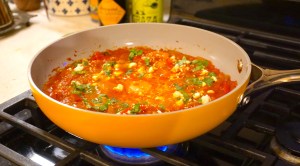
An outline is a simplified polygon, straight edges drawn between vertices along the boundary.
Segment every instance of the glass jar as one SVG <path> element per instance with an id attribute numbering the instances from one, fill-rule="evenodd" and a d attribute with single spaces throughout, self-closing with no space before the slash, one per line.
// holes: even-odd
<path id="1" fill-rule="evenodd" d="M 11 11 L 6 1 L 7 0 L 0 0 L 0 30 L 6 29 L 7 28 L 13 25 L 14 23 L 14 19 Z"/>

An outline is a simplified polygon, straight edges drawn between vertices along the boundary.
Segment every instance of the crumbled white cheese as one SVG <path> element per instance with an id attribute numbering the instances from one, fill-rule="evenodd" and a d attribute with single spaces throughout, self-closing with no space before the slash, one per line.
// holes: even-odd
<path id="1" fill-rule="evenodd" d="M 92 78 L 95 82 L 96 81 L 99 79 L 99 74 L 96 74 L 92 76 Z"/>
<path id="2" fill-rule="evenodd" d="M 164 100 L 164 98 L 160 96 L 158 96 L 154 98 L 156 99 L 154 100 Z"/>
<path id="3" fill-rule="evenodd" d="M 171 61 L 174 62 L 176 61 L 176 59 L 174 55 L 170 57 Z"/>
<path id="4" fill-rule="evenodd" d="M 201 97 L 202 104 L 205 104 L 211 101 L 211 99 L 209 95 L 205 95 Z"/>
<path id="5" fill-rule="evenodd" d="M 117 86 L 113 88 L 113 90 L 120 91 L 121 91 L 125 88 L 124 87 L 122 84 L 118 84 Z"/>
<path id="6" fill-rule="evenodd" d="M 214 76 L 210 77 L 216 82 L 217 80 L 218 79 Z"/>
<path id="7" fill-rule="evenodd" d="M 201 71 L 201 75 L 205 75 L 208 74 L 208 70 L 204 69 Z"/>
<path id="8" fill-rule="evenodd" d="M 112 73 L 116 76 L 119 76 L 124 72 L 120 71 L 115 71 Z"/>
<path id="9" fill-rule="evenodd" d="M 207 93 L 211 94 L 216 93 L 212 90 L 208 90 Z"/>
<path id="10" fill-rule="evenodd" d="M 77 64 L 77 65 L 74 69 L 75 72 L 78 72 L 83 70 L 84 66 L 81 64 Z"/>
<path id="11" fill-rule="evenodd" d="M 120 66 L 119 64 L 115 64 L 114 67 L 115 70 L 119 70 Z"/>
<path id="12" fill-rule="evenodd" d="M 159 109 L 157 112 L 157 113 L 161 114 L 162 113 Z"/>
<path id="13" fill-rule="evenodd" d="M 179 99 L 181 100 L 177 100 L 176 103 L 177 106 L 182 106 L 184 104 L 183 99 Z"/>
<path id="14" fill-rule="evenodd" d="M 138 64 L 134 62 L 130 62 L 132 63 L 129 63 L 128 67 L 131 68 L 137 65 Z"/>
<path id="15" fill-rule="evenodd" d="M 181 92 L 177 91 L 176 90 L 173 94 L 173 97 L 176 98 L 184 98 L 183 94 Z"/>
<path id="16" fill-rule="evenodd" d="M 197 92 L 193 94 L 193 98 L 196 99 L 200 97 L 201 96 L 199 92 Z"/>
<path id="17" fill-rule="evenodd" d="M 138 73 L 143 74 L 145 73 L 145 68 L 144 67 L 140 67 L 137 71 Z"/>
<path id="18" fill-rule="evenodd" d="M 174 64 L 176 65 L 170 70 L 173 72 L 178 72 L 179 68 L 179 65 L 178 64 Z"/>
<path id="19" fill-rule="evenodd" d="M 188 60 L 187 61 L 186 59 L 185 64 L 190 64 L 192 62 Z"/>
<path id="20" fill-rule="evenodd" d="M 154 70 L 152 66 L 148 69 L 149 74 L 150 73 L 154 72 Z"/>

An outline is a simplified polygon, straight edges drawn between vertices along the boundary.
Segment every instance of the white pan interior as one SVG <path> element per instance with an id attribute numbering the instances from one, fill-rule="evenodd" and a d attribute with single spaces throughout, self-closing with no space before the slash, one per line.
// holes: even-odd
<path id="1" fill-rule="evenodd" d="M 70 63 L 66 58 L 78 59 L 90 56 L 93 51 L 103 51 L 107 49 L 115 49 L 119 47 L 130 46 L 128 47 L 139 46 L 148 46 L 157 49 L 175 49 L 180 52 L 195 56 L 200 56 L 212 61 L 215 66 L 225 73 L 230 75 L 232 79 L 238 81 L 238 86 L 245 82 L 249 76 L 251 71 L 251 63 L 249 58 L 245 51 L 236 44 L 228 39 L 224 37 L 208 31 L 200 29 L 181 25 L 161 23 L 129 23 L 127 24 L 122 24 L 107 26 L 80 32 L 61 39 L 51 44 L 36 55 L 29 67 L 29 75 L 37 87 L 41 88 L 51 73 L 54 68 L 63 67 L 66 63 Z M 238 70 L 238 61 L 242 61 L 243 65 L 241 72 Z M 76 57 L 72 56 L 76 53 Z"/>

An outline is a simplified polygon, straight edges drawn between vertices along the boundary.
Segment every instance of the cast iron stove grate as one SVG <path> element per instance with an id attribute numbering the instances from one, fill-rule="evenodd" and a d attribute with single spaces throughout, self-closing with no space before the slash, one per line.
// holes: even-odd
<path id="1" fill-rule="evenodd" d="M 300 67 L 300 39 L 296 38 L 291 38 L 287 36 L 283 36 L 254 30 L 250 29 L 241 28 L 225 24 L 220 24 L 213 22 L 205 20 L 194 18 L 179 18 L 175 17 L 171 18 L 170 22 L 178 24 L 191 26 L 200 28 L 215 32 L 228 38 L 232 40 L 244 48 L 249 55 L 252 62 L 262 67 L 266 67 L 272 69 L 295 69 Z"/>
<path id="2" fill-rule="evenodd" d="M 254 166 L 261 165 L 265 166 L 276 165 L 290 165 L 284 156 L 277 155 L 276 150 L 272 150 L 271 145 L 274 140 L 278 140 L 279 144 L 285 147 L 288 153 L 300 156 L 299 145 L 296 140 L 285 141 L 281 142 L 282 138 L 282 130 L 287 131 L 286 126 L 300 123 L 300 83 L 294 83 L 275 87 L 268 89 L 253 95 L 250 103 L 243 107 L 239 107 L 234 114 L 219 126 L 210 132 L 197 138 L 183 143 L 179 145 L 179 150 L 171 154 L 159 151 L 155 148 L 143 149 L 141 150 L 161 160 L 161 161 L 152 165 L 229 165 Z M 45 117 L 39 108 L 29 90 L 5 102 L 0 105 L 0 165 L 112 165 L 125 165 L 120 163 L 116 163 L 112 160 L 106 157 L 100 150 L 98 145 L 78 138 L 62 130 Z M 219 33 L 235 41 L 243 47 L 249 54 L 251 60 L 260 65 L 266 67 L 280 69 L 292 69 L 300 66 L 300 46 L 299 41 L 291 40 L 287 38 L 279 38 L 255 32 L 237 30 L 234 28 L 211 25 L 190 20 L 181 19 L 176 23 L 199 27 Z M 289 133 L 284 132 L 287 136 L 292 135 L 293 138 L 299 139 L 299 135 L 297 131 Z M 292 146 L 295 141 L 297 146 Z"/>

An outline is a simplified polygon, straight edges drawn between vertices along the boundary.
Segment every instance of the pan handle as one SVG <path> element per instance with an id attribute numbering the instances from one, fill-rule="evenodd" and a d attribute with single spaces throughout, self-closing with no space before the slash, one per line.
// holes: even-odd
<path id="1" fill-rule="evenodd" d="M 300 69 L 288 70 L 278 70 L 264 69 L 252 63 L 252 68 L 250 78 L 250 83 L 247 87 L 245 92 L 243 96 L 244 96 L 242 101 L 241 104 L 243 105 L 248 103 L 250 98 L 249 97 L 250 94 L 257 91 L 261 90 L 265 88 L 284 83 L 290 83 L 300 81 Z"/>

